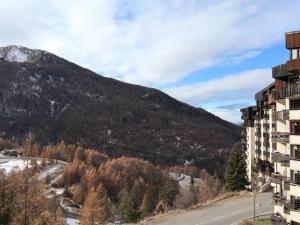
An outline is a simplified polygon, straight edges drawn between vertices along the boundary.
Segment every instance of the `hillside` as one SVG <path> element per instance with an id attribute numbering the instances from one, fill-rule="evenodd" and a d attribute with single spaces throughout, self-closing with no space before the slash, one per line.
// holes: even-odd
<path id="1" fill-rule="evenodd" d="M 240 137 L 238 127 L 213 115 L 205 110 L 193 107 L 178 101 L 159 90 L 130 84 L 101 76 L 87 69 L 81 67 L 46 51 L 29 49 L 16 46 L 0 47 L 0 137 L 11 139 L 19 139 L 29 132 L 33 132 L 41 144 L 55 143 L 63 140 L 67 143 L 74 143 L 103 150 L 109 155 L 114 157 L 123 155 L 146 159 L 155 163 L 166 164 L 181 164 L 187 159 L 193 159 L 197 166 L 206 168 L 212 173 L 221 171 L 224 165 L 226 152 Z"/>

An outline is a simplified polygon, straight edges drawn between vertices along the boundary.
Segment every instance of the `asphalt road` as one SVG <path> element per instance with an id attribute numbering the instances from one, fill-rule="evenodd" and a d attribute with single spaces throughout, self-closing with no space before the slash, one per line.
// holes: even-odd
<path id="1" fill-rule="evenodd" d="M 253 196 L 249 196 L 231 198 L 218 202 L 206 207 L 184 213 L 181 213 L 164 217 L 152 222 L 151 224 L 168 225 L 237 225 L 243 220 L 253 216 Z M 272 193 L 263 193 L 257 195 L 256 204 L 257 214 L 267 214 L 273 212 L 272 199 Z"/>

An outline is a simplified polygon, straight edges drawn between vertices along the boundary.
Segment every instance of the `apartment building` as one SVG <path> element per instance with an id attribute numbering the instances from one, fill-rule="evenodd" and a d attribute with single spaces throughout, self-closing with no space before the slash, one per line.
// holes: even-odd
<path id="1" fill-rule="evenodd" d="M 256 105 L 241 109 L 242 115 L 242 119 L 244 120 L 242 132 L 242 145 L 247 154 L 248 174 L 249 178 L 253 184 L 257 184 L 262 191 L 272 185 L 273 191 L 274 214 L 272 216 L 272 221 L 273 225 L 300 225 L 300 31 L 285 33 L 286 41 L 286 47 L 290 54 L 289 60 L 285 63 L 272 68 L 272 75 L 274 82 L 259 92 L 255 95 Z"/>

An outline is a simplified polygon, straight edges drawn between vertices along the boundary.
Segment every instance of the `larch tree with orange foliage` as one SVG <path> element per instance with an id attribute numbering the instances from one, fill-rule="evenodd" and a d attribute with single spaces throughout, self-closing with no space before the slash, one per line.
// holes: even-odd
<path id="1" fill-rule="evenodd" d="M 82 225 L 94 225 L 103 223 L 105 220 L 105 211 L 103 205 L 101 204 L 101 200 L 98 195 L 95 188 L 91 188 L 88 193 L 87 197 L 84 203 L 81 214 L 80 223 Z"/>

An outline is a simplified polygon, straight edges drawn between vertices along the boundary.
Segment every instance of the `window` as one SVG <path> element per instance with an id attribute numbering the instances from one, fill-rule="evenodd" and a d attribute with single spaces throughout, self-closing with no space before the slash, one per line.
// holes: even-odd
<path id="1" fill-rule="evenodd" d="M 294 183 L 296 184 L 300 184 L 300 174 L 298 170 L 296 174 L 295 172 Z"/>
<path id="2" fill-rule="evenodd" d="M 300 209 L 300 197 L 296 196 L 291 196 L 291 202 L 294 207 L 295 211 L 296 210 Z"/>
<path id="3" fill-rule="evenodd" d="M 298 58 L 298 49 L 292 49 L 292 53 L 291 54 L 292 58 L 291 59 L 293 60 Z"/>
<path id="4" fill-rule="evenodd" d="M 291 156 L 297 159 L 300 159 L 300 145 L 291 145 Z"/>
<path id="5" fill-rule="evenodd" d="M 300 135 L 300 121 L 293 121 L 291 122 L 290 123 L 290 128 L 291 130 L 290 129 L 291 134 L 296 135 Z"/>
<path id="6" fill-rule="evenodd" d="M 300 171 L 296 170 L 291 170 L 290 173 L 292 182 L 295 184 L 299 184 L 300 186 Z"/>
<path id="7" fill-rule="evenodd" d="M 300 109 L 300 99 L 296 99 L 294 100 L 290 100 L 290 109 Z"/>

